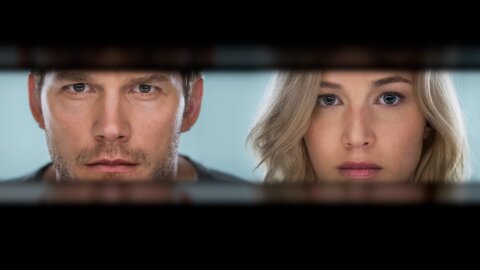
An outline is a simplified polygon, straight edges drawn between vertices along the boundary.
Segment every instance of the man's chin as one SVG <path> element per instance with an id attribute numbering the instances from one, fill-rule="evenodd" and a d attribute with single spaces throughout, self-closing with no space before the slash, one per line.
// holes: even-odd
<path id="1" fill-rule="evenodd" d="M 91 166 L 81 167 L 81 171 L 78 172 L 76 179 L 93 182 L 110 181 L 143 181 L 147 179 L 141 170 L 142 168 L 138 165 L 131 166 L 123 165 L 112 166 L 102 165 L 97 165 Z"/>
<path id="2" fill-rule="evenodd" d="M 106 173 L 98 175 L 81 176 L 75 179 L 82 182 L 136 182 L 145 181 L 149 181 L 153 180 L 146 177 L 128 175 L 116 173 Z"/>
<path id="3" fill-rule="evenodd" d="M 103 182 L 107 181 L 116 182 L 136 182 L 157 180 L 167 180 L 170 178 L 165 175 L 171 175 L 163 170 L 159 170 L 158 173 L 153 173 L 155 172 L 146 167 L 135 166 L 131 168 L 116 168 L 112 171 L 111 168 L 103 168 L 87 166 L 82 167 L 77 167 L 72 170 L 64 170 L 64 172 L 68 172 L 64 176 L 60 181 L 69 182 Z"/>

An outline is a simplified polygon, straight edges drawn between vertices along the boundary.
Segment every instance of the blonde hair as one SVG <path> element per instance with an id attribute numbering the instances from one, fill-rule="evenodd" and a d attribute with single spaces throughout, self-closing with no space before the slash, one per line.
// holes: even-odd
<path id="1" fill-rule="evenodd" d="M 310 119 L 315 107 L 321 78 L 320 71 L 281 71 L 276 74 L 274 84 L 261 114 L 248 136 L 247 141 L 251 143 L 260 158 L 257 168 L 263 164 L 266 168 L 264 179 L 268 182 L 313 182 L 317 181 L 303 138 L 309 127 Z M 420 109 L 432 129 L 431 133 L 424 143 L 419 164 L 409 181 L 416 182 L 455 182 L 464 180 L 469 174 L 467 135 L 462 112 L 453 85 L 447 73 L 443 72 L 422 71 L 415 73 L 414 86 L 416 98 Z"/>

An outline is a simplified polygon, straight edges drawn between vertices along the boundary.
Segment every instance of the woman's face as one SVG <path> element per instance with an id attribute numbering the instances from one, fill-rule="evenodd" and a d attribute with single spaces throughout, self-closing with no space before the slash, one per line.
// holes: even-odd
<path id="1" fill-rule="evenodd" d="M 347 180 L 406 181 L 412 176 L 420 160 L 424 138 L 426 138 L 430 129 L 417 104 L 413 86 L 413 73 L 405 72 L 324 72 L 318 91 L 317 103 L 307 132 L 304 138 L 313 167 L 318 179 L 330 181 Z"/>

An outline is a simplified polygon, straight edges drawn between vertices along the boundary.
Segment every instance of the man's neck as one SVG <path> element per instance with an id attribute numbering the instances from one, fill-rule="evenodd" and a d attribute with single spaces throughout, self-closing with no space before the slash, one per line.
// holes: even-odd
<path id="1" fill-rule="evenodd" d="M 178 157 L 177 170 L 176 181 L 189 182 L 196 182 L 198 179 L 198 173 L 197 171 L 191 162 L 184 157 L 179 155 Z"/>
<path id="2" fill-rule="evenodd" d="M 42 177 L 42 181 L 50 183 L 55 183 L 57 178 L 56 175 L 56 171 L 53 165 L 54 164 L 51 164 L 44 173 Z"/>

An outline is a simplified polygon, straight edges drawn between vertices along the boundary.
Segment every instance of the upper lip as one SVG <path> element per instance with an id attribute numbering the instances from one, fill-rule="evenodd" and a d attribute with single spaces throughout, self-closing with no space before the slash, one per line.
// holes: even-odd
<path id="1" fill-rule="evenodd" d="M 121 159 L 100 159 L 89 163 L 86 165 L 106 165 L 110 166 L 125 165 L 137 165 L 137 163 L 136 163 Z"/>
<path id="2" fill-rule="evenodd" d="M 383 168 L 378 165 L 374 163 L 368 162 L 361 161 L 363 162 L 357 162 L 349 161 L 343 163 L 339 166 L 337 167 L 340 169 L 358 169 L 356 170 L 365 169 L 363 170 L 370 169 L 381 169 Z"/>

